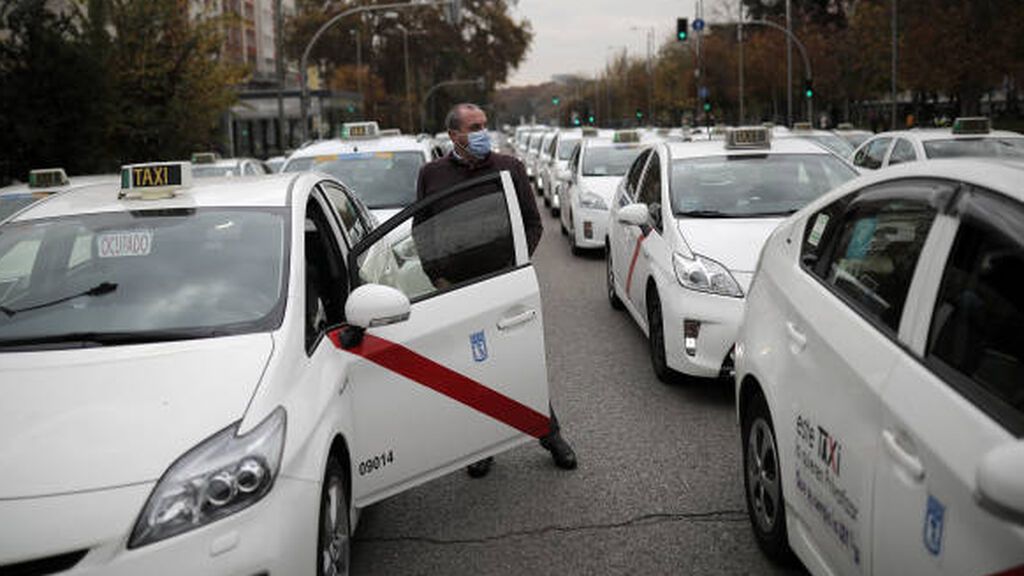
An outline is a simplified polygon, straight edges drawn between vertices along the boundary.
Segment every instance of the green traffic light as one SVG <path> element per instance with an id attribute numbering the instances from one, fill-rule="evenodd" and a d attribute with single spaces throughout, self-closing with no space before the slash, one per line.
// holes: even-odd
<path id="1" fill-rule="evenodd" d="M 705 112 L 710 111 L 711 109 L 711 104 L 707 102 L 706 101 L 703 105 L 703 108 Z"/>
<path id="2" fill-rule="evenodd" d="M 805 91 L 805 97 L 809 99 L 813 97 L 813 90 L 811 90 L 809 89 Z"/>
<path id="3" fill-rule="evenodd" d="M 553 97 L 552 100 L 552 104 L 557 106 L 560 102 L 560 98 L 558 97 Z"/>
<path id="4" fill-rule="evenodd" d="M 581 125 L 580 124 L 580 120 L 578 118 L 574 118 L 573 120 L 573 124 L 577 126 Z"/>
<path id="5" fill-rule="evenodd" d="M 588 123 L 593 124 L 595 120 L 595 118 L 593 115 L 589 115 L 591 116 L 588 116 Z"/>
<path id="6" fill-rule="evenodd" d="M 687 39 L 687 32 L 681 30 L 678 34 L 678 40 L 679 40 L 683 41 Z"/>

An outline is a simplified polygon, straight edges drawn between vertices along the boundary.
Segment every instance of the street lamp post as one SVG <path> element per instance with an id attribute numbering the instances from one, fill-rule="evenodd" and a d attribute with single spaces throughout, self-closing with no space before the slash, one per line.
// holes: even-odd
<path id="1" fill-rule="evenodd" d="M 466 85 L 477 85 L 482 91 L 485 86 L 484 77 L 480 77 L 470 80 L 459 80 L 459 79 L 444 81 L 436 84 L 429 89 L 423 98 L 420 105 L 421 111 L 421 122 L 420 126 L 421 132 L 426 132 L 426 107 L 432 95 L 439 89 L 443 87 Z"/>
<path id="2" fill-rule="evenodd" d="M 309 107 L 309 96 L 307 67 L 310 54 L 315 44 L 325 32 L 346 17 L 354 14 L 380 11 L 397 10 L 421 6 L 445 5 L 458 6 L 460 0 L 428 0 L 420 3 L 400 2 L 354 7 L 343 11 L 332 17 L 315 32 L 307 44 L 300 59 L 300 75 L 301 91 L 300 104 L 302 124 L 302 133 L 303 141 L 308 141 L 309 137 L 308 117 Z"/>

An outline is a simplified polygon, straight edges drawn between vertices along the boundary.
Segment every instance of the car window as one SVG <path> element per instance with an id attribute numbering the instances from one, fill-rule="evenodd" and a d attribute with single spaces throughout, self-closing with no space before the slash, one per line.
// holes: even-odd
<path id="1" fill-rule="evenodd" d="M 871 169 L 876 169 L 881 168 L 885 153 L 891 141 L 890 137 L 883 137 L 871 141 L 859 150 L 854 159 L 855 166 Z"/>
<path id="2" fill-rule="evenodd" d="M 289 163 L 286 172 L 313 170 L 325 172 L 337 178 L 347 185 L 369 209 L 400 208 L 412 203 L 415 199 L 417 179 L 420 167 L 425 163 L 424 154 L 419 151 L 399 151 L 397 152 L 357 152 L 317 156 L 297 159 Z"/>
<path id="3" fill-rule="evenodd" d="M 1017 159 L 1024 159 L 1024 138 L 1014 137 L 989 137 L 985 138 L 954 138 L 939 140 L 929 140 L 924 143 L 925 153 L 930 159 L 943 158 L 976 157 L 1005 157 Z"/>
<path id="4" fill-rule="evenodd" d="M 895 185 L 885 185 L 860 193 L 836 214 L 841 204 L 819 212 L 810 218 L 805 233 L 803 263 L 820 279 L 868 319 L 895 333 L 898 328 L 907 294 L 919 257 L 935 216 L 934 198 L 942 185 L 925 182 L 906 182 Z"/>
<path id="5" fill-rule="evenodd" d="M 589 146 L 583 156 L 583 176 L 624 176 L 632 163 L 642 150 L 639 146 L 632 144 L 609 144 L 611 145 Z"/>
<path id="6" fill-rule="evenodd" d="M 634 161 L 627 174 L 624 187 L 627 196 L 630 201 L 634 198 L 644 167 L 652 151 L 646 150 Z"/>
<path id="7" fill-rule="evenodd" d="M 889 161 L 889 165 L 893 165 L 906 162 L 916 161 L 916 153 L 912 144 L 907 140 L 903 138 L 898 138 L 890 155 Z"/>
<path id="8" fill-rule="evenodd" d="M 244 170 L 246 175 L 260 175 L 264 173 L 262 170 L 257 169 L 256 165 L 250 162 L 245 164 Z"/>
<path id="9" fill-rule="evenodd" d="M 354 249 L 354 269 L 358 283 L 371 283 L 391 286 L 403 292 L 413 301 L 428 298 L 442 291 L 454 289 L 481 281 L 514 268 L 516 263 L 515 247 L 510 218 L 500 178 L 496 175 L 469 188 L 432 195 L 418 203 L 418 207 L 400 221 L 390 220 L 391 231 L 379 228 L 377 233 L 384 235 Z"/>
<path id="10" fill-rule="evenodd" d="M 579 159 L 580 155 L 582 151 L 582 146 L 578 143 L 573 149 L 569 161 L 568 165 L 570 173 L 575 175 L 577 171 Z"/>
<path id="11" fill-rule="evenodd" d="M 558 143 L 558 159 L 563 161 L 568 160 L 579 143 L 580 138 L 559 138 Z"/>
<path id="12" fill-rule="evenodd" d="M 656 203 L 660 204 L 662 202 L 661 189 L 661 182 L 660 163 L 659 154 L 651 154 L 651 158 L 644 176 L 639 188 L 637 201 L 649 206 Z"/>
<path id="13" fill-rule="evenodd" d="M 307 203 L 306 210 L 304 239 L 305 265 L 305 339 L 307 353 L 313 350 L 323 333 L 329 328 L 341 324 L 344 318 L 344 306 L 347 294 L 347 275 L 344 271 L 344 263 L 336 242 L 334 233 L 319 202 L 312 195 Z"/>
<path id="14" fill-rule="evenodd" d="M 324 183 L 320 186 L 334 208 L 340 226 L 345 235 L 350 247 L 355 245 L 372 229 L 363 219 L 356 205 L 345 191 L 332 183 Z"/>
<path id="15" fill-rule="evenodd" d="M 1019 435 L 1024 434 L 1024 305 L 1019 291 L 1024 282 L 1024 206 L 988 193 L 973 194 L 963 215 L 943 276 L 931 320 L 926 357 L 960 376 L 969 384 L 967 397 Z"/>

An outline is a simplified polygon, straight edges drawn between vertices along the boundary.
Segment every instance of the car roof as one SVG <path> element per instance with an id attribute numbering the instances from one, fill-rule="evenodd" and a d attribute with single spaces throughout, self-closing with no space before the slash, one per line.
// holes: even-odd
<path id="1" fill-rule="evenodd" d="M 103 213 L 139 210 L 211 207 L 286 207 L 289 203 L 291 190 L 295 181 L 310 174 L 305 172 L 276 175 L 202 178 L 194 180 L 190 187 L 178 191 L 174 197 L 156 200 L 144 200 L 132 198 L 119 198 L 120 182 L 94 184 L 82 187 L 69 194 L 54 195 L 46 201 L 34 205 L 19 214 L 11 221 L 23 221 L 66 216 L 78 214 Z"/>
<path id="2" fill-rule="evenodd" d="M 22 194 L 43 193 L 50 194 L 63 192 L 101 183 L 114 183 L 119 182 L 120 175 L 116 174 L 103 174 L 101 175 L 90 175 L 69 177 L 69 184 L 63 186 L 35 188 L 30 188 L 28 183 L 20 183 L 0 188 L 0 196 L 9 195 Z"/>
<path id="3" fill-rule="evenodd" d="M 813 142 L 794 137 L 786 137 L 772 138 L 770 149 L 727 149 L 725 138 L 710 140 L 695 140 L 687 142 L 666 142 L 670 154 L 673 159 L 715 156 L 782 154 L 820 154 L 836 157 L 835 155 Z"/>
<path id="4" fill-rule="evenodd" d="M 916 128 L 909 130 L 902 130 L 882 132 L 874 135 L 875 138 L 884 136 L 891 137 L 902 137 L 913 140 L 925 141 L 938 140 L 961 139 L 972 140 L 988 138 L 1024 138 L 1024 134 L 1010 131 L 1000 130 L 993 130 L 987 133 L 973 134 L 953 134 L 952 128 Z"/>
<path id="5" fill-rule="evenodd" d="M 334 139 L 317 142 L 294 152 L 289 159 L 354 152 L 381 152 L 420 151 L 430 155 L 430 144 L 426 141 L 421 141 L 412 136 L 403 135 L 401 136 L 387 136 L 372 138 L 344 139 Z"/>

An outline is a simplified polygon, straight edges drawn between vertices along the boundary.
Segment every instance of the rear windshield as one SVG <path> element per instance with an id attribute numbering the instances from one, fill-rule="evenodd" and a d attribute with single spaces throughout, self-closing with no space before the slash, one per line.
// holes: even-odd
<path id="1" fill-rule="evenodd" d="M 283 318 L 288 242 L 287 230 L 288 212 L 284 209 L 203 208 L 88 214 L 4 224 L 0 232 L 0 349 L 40 345 L 70 347 L 198 338 L 272 330 Z"/>
<path id="2" fill-rule="evenodd" d="M 831 189 L 857 176 L 856 171 L 831 154 L 815 154 L 742 155 L 683 159 L 673 160 L 670 186 L 673 210 L 677 215 L 697 217 L 760 217 L 781 216 L 792 213 Z"/>
<path id="3" fill-rule="evenodd" d="M 929 159 L 967 157 L 1001 157 L 1024 158 L 1024 138 L 1004 138 L 988 137 L 983 138 L 936 140 L 930 140 L 923 142 L 926 155 Z"/>
<path id="4" fill-rule="evenodd" d="M 192 177 L 197 178 L 235 176 L 240 175 L 237 167 L 229 166 L 209 166 L 193 165 L 192 170 Z"/>
<path id="5" fill-rule="evenodd" d="M 621 176 L 625 174 L 634 160 L 642 150 L 640 146 L 633 144 L 620 144 L 622 145 L 594 146 L 586 148 L 583 160 L 583 176 Z"/>
<path id="6" fill-rule="evenodd" d="M 423 153 L 416 151 L 404 151 L 400 152 L 380 152 L 350 153 L 295 159 L 288 164 L 286 172 L 294 172 L 315 170 L 331 174 L 349 186 L 366 206 L 371 209 L 401 208 L 414 202 L 416 198 L 416 187 L 419 170 L 425 161 Z"/>

